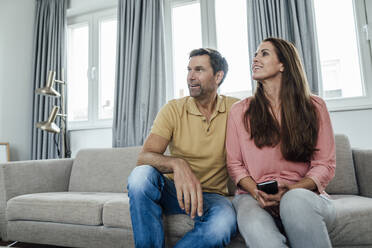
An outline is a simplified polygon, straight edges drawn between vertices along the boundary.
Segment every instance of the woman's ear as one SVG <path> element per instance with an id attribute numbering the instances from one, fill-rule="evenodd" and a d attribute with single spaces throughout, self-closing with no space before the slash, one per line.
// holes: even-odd
<path id="1" fill-rule="evenodd" d="M 284 66 L 281 62 L 280 66 L 280 70 L 279 68 L 280 72 L 282 72 L 283 73 L 285 68 L 284 67 Z"/>

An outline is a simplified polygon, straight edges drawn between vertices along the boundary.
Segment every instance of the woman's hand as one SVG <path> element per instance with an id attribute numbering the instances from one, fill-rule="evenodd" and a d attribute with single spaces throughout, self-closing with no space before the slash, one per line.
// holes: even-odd
<path id="1" fill-rule="evenodd" d="M 276 194 L 268 194 L 260 190 L 256 189 L 255 190 L 255 197 L 258 202 L 260 206 L 268 211 L 274 216 L 279 217 L 279 207 L 280 201 L 282 197 L 289 189 L 289 188 L 288 184 L 284 183 L 279 183 L 278 188 L 278 193 Z"/>

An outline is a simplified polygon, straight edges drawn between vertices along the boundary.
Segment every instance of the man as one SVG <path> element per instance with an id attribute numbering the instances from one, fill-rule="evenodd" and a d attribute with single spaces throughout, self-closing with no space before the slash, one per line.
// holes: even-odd
<path id="1" fill-rule="evenodd" d="M 164 231 L 162 223 L 162 214 L 188 214 L 195 222 L 194 228 L 190 231 L 177 243 L 175 247 L 222 247 L 227 245 L 236 231 L 236 216 L 231 202 L 222 195 L 227 195 L 227 184 L 228 176 L 225 164 L 225 136 L 228 110 L 237 99 L 218 95 L 217 90 L 222 83 L 228 71 L 228 65 L 225 59 L 215 49 L 195 49 L 190 53 L 187 80 L 190 96 L 171 101 L 163 107 L 156 117 L 150 134 L 146 140 L 137 162 L 138 166 L 133 170 L 129 178 L 128 187 L 130 202 L 130 210 L 135 243 L 136 247 L 164 247 Z M 169 143 L 170 156 L 163 155 Z"/>

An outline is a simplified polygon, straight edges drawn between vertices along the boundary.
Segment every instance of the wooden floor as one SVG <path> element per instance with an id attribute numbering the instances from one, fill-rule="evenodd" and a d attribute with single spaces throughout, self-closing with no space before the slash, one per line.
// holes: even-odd
<path id="1" fill-rule="evenodd" d="M 12 244 L 15 242 L 7 242 L 0 240 L 0 247 L 5 247 L 22 248 L 63 248 L 61 247 L 48 245 L 36 244 L 27 243 L 17 242 L 18 243 Z M 62 247 L 65 248 L 67 247 Z"/>

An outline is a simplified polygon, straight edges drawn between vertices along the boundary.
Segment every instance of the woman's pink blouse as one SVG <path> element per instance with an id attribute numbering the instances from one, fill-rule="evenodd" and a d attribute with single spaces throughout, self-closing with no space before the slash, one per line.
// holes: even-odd
<path id="1" fill-rule="evenodd" d="M 335 147 L 334 136 L 329 115 L 324 101 L 320 97 L 312 96 L 312 99 L 318 111 L 319 121 L 318 141 L 316 147 L 319 150 L 314 153 L 313 160 L 307 163 L 288 161 L 284 159 L 280 150 L 280 144 L 274 147 L 268 147 L 258 148 L 245 129 L 243 120 L 244 112 L 248 109 L 251 98 L 245 99 L 233 105 L 230 111 L 228 119 L 226 142 L 227 158 L 227 166 L 230 176 L 237 185 L 241 179 L 250 176 L 257 183 L 263 182 L 269 180 L 277 180 L 280 184 L 281 182 L 291 184 L 295 183 L 306 177 L 311 178 L 316 184 L 319 193 L 324 193 L 325 188 L 334 176 L 336 164 L 335 161 Z M 248 193 L 238 187 L 237 194 Z"/>

